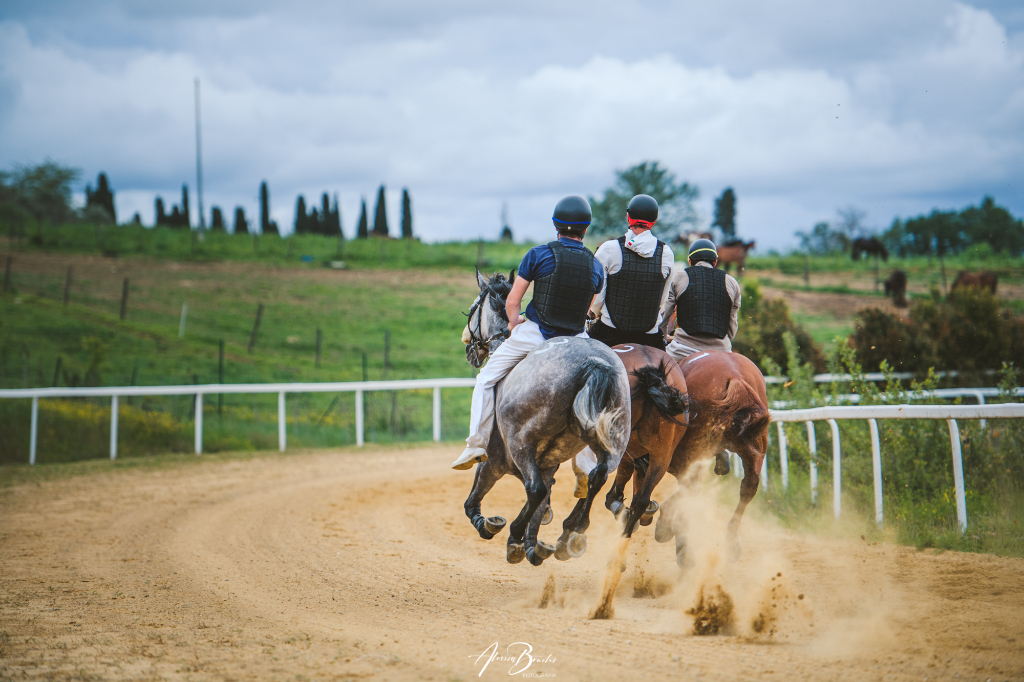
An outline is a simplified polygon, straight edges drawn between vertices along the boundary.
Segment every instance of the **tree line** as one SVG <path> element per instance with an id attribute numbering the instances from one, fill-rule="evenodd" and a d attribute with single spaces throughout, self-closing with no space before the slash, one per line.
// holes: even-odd
<path id="1" fill-rule="evenodd" d="M 96 186 L 85 185 L 86 206 L 77 210 L 72 202 L 73 188 L 81 176 L 81 171 L 48 161 L 34 166 L 16 166 L 11 172 L 0 172 L 0 221 L 15 229 L 23 228 L 28 220 L 54 225 L 77 222 L 92 224 L 117 224 L 114 191 L 105 172 L 98 173 Z M 319 206 L 308 207 L 302 194 L 297 197 L 293 234 L 318 234 L 344 238 L 341 214 L 337 194 L 332 199 L 324 192 Z M 248 218 L 242 206 L 236 206 L 234 213 L 233 230 L 235 234 L 281 235 L 280 227 L 270 216 L 270 194 L 267 182 L 262 181 L 259 190 L 260 204 L 258 226 Z M 156 196 L 154 225 L 175 229 L 192 229 L 188 185 L 183 183 L 180 202 L 168 207 L 162 196 Z M 391 237 L 386 208 L 386 187 L 382 184 L 378 189 L 372 227 L 370 231 L 365 197 L 361 203 L 361 212 L 357 225 L 355 238 L 366 238 L 372 236 Z M 403 188 L 400 223 L 401 238 L 413 238 L 413 223 L 411 199 L 408 189 Z M 220 206 L 211 206 L 210 230 L 226 232 L 227 222 Z M 139 213 L 135 213 L 130 222 L 142 224 Z"/>

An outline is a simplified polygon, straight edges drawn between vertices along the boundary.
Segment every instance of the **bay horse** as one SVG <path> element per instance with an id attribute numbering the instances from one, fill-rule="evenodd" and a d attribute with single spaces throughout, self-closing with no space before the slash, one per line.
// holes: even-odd
<path id="1" fill-rule="evenodd" d="M 490 539 L 505 526 L 505 519 L 497 516 L 483 518 L 480 501 L 503 475 L 512 474 L 523 482 L 528 501 L 509 528 L 506 556 L 509 563 L 519 563 L 525 558 L 536 567 L 557 551 L 578 557 L 585 551 L 590 509 L 609 472 L 618 467 L 630 435 L 630 385 L 625 368 L 608 346 L 595 340 L 573 337 L 554 337 L 532 350 L 495 388 L 495 424 L 487 448 L 488 460 L 477 465 L 473 487 L 464 505 L 466 515 L 483 539 Z M 496 274 L 488 280 L 476 272 L 480 292 L 469 313 L 469 324 L 463 338 L 468 339 L 467 358 L 476 367 L 509 336 L 503 309 L 515 275 Z M 538 540 L 539 527 L 550 506 L 550 491 L 558 465 L 579 453 L 586 446 L 597 456 L 597 464 L 589 474 L 587 495 L 565 521 L 558 547 Z"/>
<path id="2" fill-rule="evenodd" d="M 616 478 L 605 499 L 605 506 L 617 516 L 626 511 L 623 535 L 630 538 L 638 525 L 649 525 L 658 509 L 658 504 L 650 499 L 653 491 L 668 470 L 675 450 L 686 431 L 690 416 L 686 380 L 678 364 L 665 352 L 651 347 L 635 344 L 624 344 L 611 347 L 628 371 L 631 393 L 631 433 L 625 452 L 616 472 Z M 625 485 L 633 478 L 633 497 L 628 511 L 623 503 Z"/>
<path id="3" fill-rule="evenodd" d="M 896 307 L 906 308 L 908 304 L 906 297 L 907 275 L 905 271 L 895 268 L 884 282 L 884 291 L 886 297 L 891 297 Z"/>
<path id="4" fill-rule="evenodd" d="M 969 288 L 979 290 L 989 290 L 994 296 L 997 288 L 997 275 L 989 271 L 971 272 L 964 270 L 958 272 L 956 278 L 951 287 L 951 291 L 960 288 Z"/>
<path id="5" fill-rule="evenodd" d="M 745 261 L 748 251 L 755 247 L 755 241 L 751 241 L 746 243 L 741 240 L 736 240 L 720 246 L 717 249 L 719 264 L 728 273 L 730 265 L 734 263 L 737 265 L 737 273 L 742 273 L 745 266 Z"/>
<path id="6" fill-rule="evenodd" d="M 744 510 L 757 493 L 767 448 L 768 430 L 771 419 L 767 404 L 766 387 L 763 375 L 753 362 L 740 354 L 720 351 L 705 351 L 680 359 L 679 364 L 686 381 L 690 403 L 695 408 L 686 431 L 674 452 L 668 470 L 680 483 L 680 489 L 663 503 L 655 530 L 655 539 L 660 543 L 676 538 L 677 563 L 682 567 L 686 560 L 686 541 L 683 524 L 675 518 L 677 504 L 686 493 L 684 478 L 694 464 L 714 457 L 725 449 L 735 452 L 742 462 L 744 475 L 740 485 L 740 499 L 727 531 L 731 560 L 738 559 L 740 551 L 739 526 Z"/>

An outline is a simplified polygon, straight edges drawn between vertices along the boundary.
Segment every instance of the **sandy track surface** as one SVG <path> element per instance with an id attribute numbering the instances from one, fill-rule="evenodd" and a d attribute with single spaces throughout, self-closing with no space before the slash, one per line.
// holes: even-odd
<path id="1" fill-rule="evenodd" d="M 476 658 L 496 642 L 499 655 L 517 657 L 526 641 L 538 659 L 524 672 L 570 680 L 659 679 L 1011 680 L 1024 677 L 1024 561 L 966 554 L 920 552 L 890 545 L 802 536 L 783 531 L 753 513 L 744 521 L 744 556 L 735 565 L 718 560 L 718 543 L 730 510 L 698 495 L 688 513 L 695 566 L 683 572 L 675 566 L 673 546 L 654 543 L 652 527 L 641 529 L 629 547 L 612 620 L 590 620 L 616 543 L 614 520 L 603 508 L 595 511 L 586 556 L 567 562 L 509 565 L 503 557 L 507 531 L 488 543 L 478 538 L 461 511 L 472 474 L 446 470 L 455 448 L 426 448 L 302 454 L 118 471 L 25 484 L 0 491 L 0 679 L 476 679 L 488 658 Z M 520 483 L 507 478 L 485 499 L 484 512 L 512 518 L 525 498 Z M 695 636 L 692 609 L 703 592 L 706 625 L 710 601 L 733 603 L 718 636 Z M 554 503 L 558 520 L 570 509 L 571 476 L 561 472 Z M 506 679 L 514 662 L 495 659 L 481 678 Z M 557 535 L 557 523 L 541 530 L 549 542 Z M 661 486 L 655 496 L 663 500 L 676 484 Z M 737 485 L 733 479 L 703 486 Z"/>

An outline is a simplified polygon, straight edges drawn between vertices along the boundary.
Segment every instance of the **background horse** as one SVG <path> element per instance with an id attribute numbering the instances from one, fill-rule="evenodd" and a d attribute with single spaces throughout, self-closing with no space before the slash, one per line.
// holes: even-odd
<path id="1" fill-rule="evenodd" d="M 656 526 L 655 539 L 662 543 L 676 537 L 677 563 L 684 566 L 686 543 L 681 520 L 674 518 L 675 506 L 685 493 L 682 480 L 694 463 L 711 458 L 726 449 L 736 452 L 743 464 L 744 477 L 741 482 L 739 504 L 728 526 L 728 536 L 732 558 L 738 558 L 740 550 L 738 530 L 744 510 L 756 494 L 767 447 L 768 429 L 771 420 L 768 408 L 764 377 L 753 362 L 740 354 L 717 351 L 694 353 L 679 362 L 685 378 L 690 402 L 694 409 L 687 430 L 674 452 L 668 471 L 680 481 L 680 489 L 662 505 L 662 511 Z"/>
<path id="2" fill-rule="evenodd" d="M 657 503 L 651 501 L 652 492 L 668 470 L 675 450 L 686 431 L 689 416 L 686 379 L 677 363 L 666 352 L 642 345 L 624 344 L 612 348 L 624 365 L 628 373 L 631 392 L 631 431 L 627 447 L 617 471 L 615 480 L 606 497 L 605 506 L 617 515 L 625 509 L 623 502 L 625 484 L 633 477 L 633 496 L 624 525 L 624 535 L 629 538 L 639 522 L 647 526 L 658 509 Z"/>
<path id="3" fill-rule="evenodd" d="M 992 294 L 996 294 L 997 284 L 997 275 L 989 271 L 971 272 L 963 270 L 958 273 L 956 280 L 952 284 L 951 290 L 955 290 L 959 288 L 970 288 L 978 290 L 990 290 Z"/>
<path id="4" fill-rule="evenodd" d="M 745 266 L 745 259 L 749 251 L 755 247 L 755 242 L 744 243 L 741 239 L 719 246 L 717 250 L 719 262 L 718 264 L 728 273 L 730 265 L 734 263 L 737 265 L 737 273 L 742 273 Z"/>
<path id="5" fill-rule="evenodd" d="M 856 261 L 859 260 L 861 253 L 881 257 L 882 260 L 887 262 L 888 256 L 888 251 L 879 239 L 874 237 L 866 238 L 856 238 L 852 243 L 852 260 Z"/>
<path id="6" fill-rule="evenodd" d="M 523 481 L 528 500 L 510 527 L 506 560 L 516 564 L 525 557 L 536 567 L 558 549 L 577 556 L 585 550 L 590 509 L 609 472 L 618 466 L 629 438 L 630 390 L 625 368 L 609 348 L 598 341 L 573 337 L 555 337 L 538 346 L 495 387 L 495 425 L 487 448 L 488 460 L 477 466 L 473 488 L 465 503 L 465 512 L 482 538 L 491 539 L 506 523 L 501 517 L 484 518 L 480 511 L 482 499 L 502 476 L 510 473 Z M 563 525 L 563 536 L 558 547 L 537 540 L 537 535 L 559 464 L 571 458 L 588 445 L 599 461 L 588 477 L 588 493 Z M 467 358 L 479 362 L 509 335 L 503 307 L 512 281 L 499 274 L 487 281 L 477 272 L 480 294 L 471 309 L 467 333 L 473 349 L 467 348 Z"/>
<path id="7" fill-rule="evenodd" d="M 884 289 L 886 297 L 891 297 L 895 306 L 903 308 L 907 307 L 908 303 L 906 298 L 907 276 L 906 272 L 895 268 L 884 282 Z"/>

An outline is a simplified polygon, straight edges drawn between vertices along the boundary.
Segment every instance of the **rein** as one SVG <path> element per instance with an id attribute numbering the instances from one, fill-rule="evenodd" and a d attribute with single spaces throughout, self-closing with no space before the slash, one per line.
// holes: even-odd
<path id="1" fill-rule="evenodd" d="M 481 319 L 482 315 L 480 309 L 490 294 L 490 291 L 485 291 L 477 302 L 474 303 L 467 316 L 469 317 L 470 346 L 473 347 L 478 354 L 485 353 L 489 353 L 489 347 L 492 342 L 499 339 L 504 340 L 509 337 L 510 331 L 507 327 L 486 338 L 483 337 L 480 327 L 482 323 Z M 473 327 L 473 315 L 476 314 L 476 328 Z"/>

